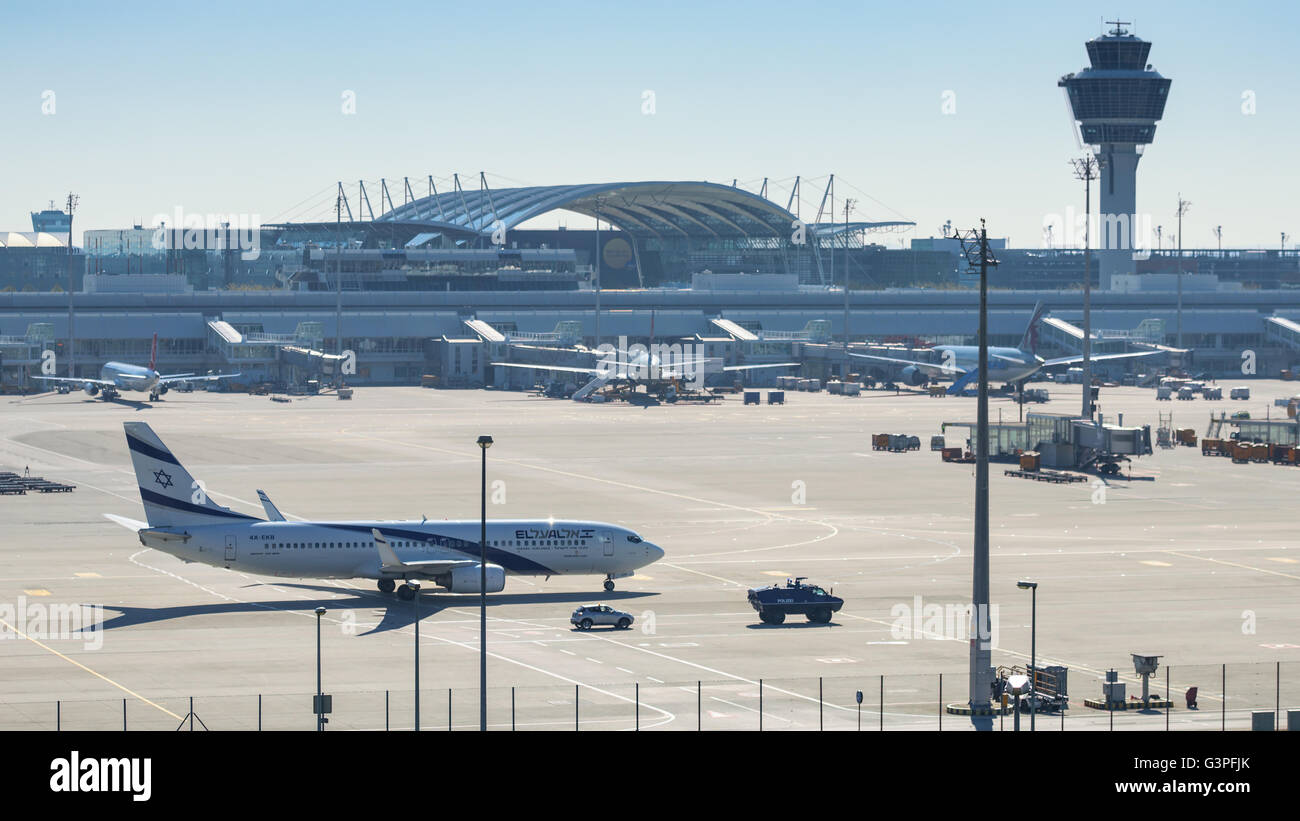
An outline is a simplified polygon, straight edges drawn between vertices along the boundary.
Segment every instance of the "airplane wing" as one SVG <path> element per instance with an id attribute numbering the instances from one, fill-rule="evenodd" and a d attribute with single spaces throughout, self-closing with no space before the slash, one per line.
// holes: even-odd
<path id="1" fill-rule="evenodd" d="M 160 376 L 158 380 L 158 384 L 169 384 L 173 382 L 192 381 L 215 381 L 220 379 L 237 377 L 241 375 L 240 371 L 235 373 L 225 374 L 196 375 L 190 374 L 181 374 Z"/>
<path id="2" fill-rule="evenodd" d="M 914 366 L 923 371 L 927 376 L 950 375 L 957 373 L 965 373 L 966 369 L 955 364 L 949 365 L 915 361 L 869 354 L 849 353 L 850 357 L 886 362 L 908 366 Z"/>
<path id="3" fill-rule="evenodd" d="M 407 576 L 414 574 L 428 576 L 441 575 L 455 568 L 469 566 L 477 566 L 478 562 L 472 560 L 440 559 L 418 560 L 404 562 L 398 558 L 388 541 L 378 529 L 372 528 L 371 531 L 380 555 L 382 572 L 401 573 Z"/>
<path id="4" fill-rule="evenodd" d="M 35 375 L 31 378 L 47 381 L 79 385 L 83 385 L 87 383 L 116 388 L 117 384 L 110 380 L 87 378 L 56 377 Z"/>
<path id="5" fill-rule="evenodd" d="M 799 366 L 802 363 L 790 362 L 784 363 L 776 363 L 764 364 L 744 365 L 726 366 L 722 369 L 725 371 L 742 371 L 768 368 L 791 367 Z"/>
<path id="6" fill-rule="evenodd" d="M 1029 364 L 1026 360 L 1018 357 L 1009 356 L 1007 355 L 994 353 L 990 351 L 988 356 L 1001 360 L 1021 365 L 1025 365 Z"/>
<path id="7" fill-rule="evenodd" d="M 602 373 L 598 368 L 588 368 L 564 366 L 518 363 L 502 362 L 491 362 L 490 365 L 495 366 L 510 367 L 571 373 L 579 373 L 594 376 Z"/>
<path id="8" fill-rule="evenodd" d="M 1094 355 L 1089 358 L 1093 361 L 1101 361 L 1131 359 L 1157 355 L 1164 353 L 1164 351 L 1143 351 L 1112 354 Z M 1046 360 L 1042 364 L 1043 368 L 1056 366 L 1082 363 L 1085 358 L 1081 355 L 1076 355 Z"/>
<path id="9" fill-rule="evenodd" d="M 268 521 L 286 521 L 285 517 L 271 501 L 266 493 L 262 490 L 258 488 L 257 493 L 267 515 Z"/>

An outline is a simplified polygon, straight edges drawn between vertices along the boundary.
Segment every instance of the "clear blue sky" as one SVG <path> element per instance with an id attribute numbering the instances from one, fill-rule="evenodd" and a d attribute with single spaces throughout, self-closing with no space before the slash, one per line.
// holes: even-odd
<path id="1" fill-rule="evenodd" d="M 1151 63 L 1174 82 L 1164 119 L 1139 169 L 1138 207 L 1171 232 L 1178 191 L 1193 203 L 1184 228 L 1185 245 L 1213 246 L 1212 225 L 1223 224 L 1225 246 L 1277 247 L 1281 230 L 1300 236 L 1295 147 L 1300 130 L 1297 3 L 1237 3 L 1228 11 L 1207 2 L 1127 2 L 1113 8 L 1047 3 L 968 4 L 608 2 L 374 4 L 321 1 L 310 3 L 130 4 L 20 3 L 5 11 L 5 47 L 0 53 L 3 177 L 0 230 L 31 230 L 28 213 L 75 190 L 81 197 L 76 229 L 121 227 L 171 212 L 259 214 L 262 220 L 330 216 L 333 182 L 463 174 L 472 187 L 483 169 L 494 186 L 648 179 L 700 179 L 756 185 L 766 176 L 783 205 L 795 174 L 821 183 L 830 172 L 860 190 L 857 219 L 915 219 L 917 237 L 937 234 L 945 219 L 966 226 L 986 216 L 993 234 L 1023 246 L 1040 245 L 1044 215 L 1081 207 L 1082 193 L 1066 162 L 1079 154 L 1058 78 L 1087 64 L 1083 43 L 1118 13 L 1153 44 Z M 804 192 L 805 218 L 815 212 L 820 193 L 812 184 Z M 355 91 L 356 115 L 341 114 L 343 92 Z M 585 225 L 579 217 L 552 215 L 540 224 Z M 1241 113 L 1244 91 L 1255 93 L 1256 114 Z M 942 113 L 943 93 L 955 92 L 956 114 Z M 641 113 L 646 89 L 655 93 L 655 114 Z M 55 114 L 41 113 L 46 90 L 54 92 Z"/>

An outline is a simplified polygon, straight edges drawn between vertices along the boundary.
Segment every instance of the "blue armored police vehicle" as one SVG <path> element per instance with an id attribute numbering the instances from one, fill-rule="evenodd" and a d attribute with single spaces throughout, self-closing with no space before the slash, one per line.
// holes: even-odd
<path id="1" fill-rule="evenodd" d="M 833 613 L 839 611 L 843 604 L 843 599 L 833 596 L 821 587 L 805 583 L 806 577 L 799 577 L 780 585 L 749 589 L 748 601 L 765 624 L 779 625 L 783 623 L 787 615 L 805 615 L 808 621 L 816 623 L 829 623 Z"/>

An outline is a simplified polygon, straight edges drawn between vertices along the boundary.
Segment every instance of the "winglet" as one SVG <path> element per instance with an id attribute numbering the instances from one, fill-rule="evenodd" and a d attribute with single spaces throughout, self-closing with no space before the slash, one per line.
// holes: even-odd
<path id="1" fill-rule="evenodd" d="M 378 529 L 372 527 L 371 532 L 374 539 L 381 558 L 382 569 L 400 569 L 405 567 L 404 563 L 399 559 L 386 539 Z"/>
<path id="2" fill-rule="evenodd" d="M 262 490 L 258 488 L 257 494 L 263 506 L 269 521 L 286 521 L 284 516 L 271 501 L 266 493 Z"/>

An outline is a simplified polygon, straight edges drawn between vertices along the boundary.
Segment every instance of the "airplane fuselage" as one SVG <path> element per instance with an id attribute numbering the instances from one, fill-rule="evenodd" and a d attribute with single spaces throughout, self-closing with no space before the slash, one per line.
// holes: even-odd
<path id="1" fill-rule="evenodd" d="M 1012 347 L 998 347 L 990 346 L 988 350 L 988 378 L 990 382 L 1010 383 L 1025 379 L 1038 371 L 1041 367 L 1041 362 L 1034 354 Z M 933 348 L 937 355 L 937 364 L 954 366 L 965 371 L 975 370 L 978 366 L 979 358 L 979 346 L 938 345 Z"/>
<path id="2" fill-rule="evenodd" d="M 117 362 L 108 362 L 101 369 L 100 379 L 113 383 L 121 390 L 128 390 L 146 392 L 151 392 L 158 386 L 160 375 L 156 370 L 147 367 Z"/>
<path id="3" fill-rule="evenodd" d="M 402 574 L 383 571 L 371 529 L 379 530 L 401 561 L 442 560 L 479 560 L 480 522 L 475 520 L 447 521 L 367 521 L 299 522 L 253 520 L 226 524 L 150 528 L 140 531 L 141 542 L 188 561 L 271 576 L 309 578 L 401 578 Z M 625 576 L 663 556 L 663 551 L 626 528 L 592 521 L 500 520 L 487 523 L 487 562 L 499 565 L 510 575 L 543 576 L 571 574 Z"/>

